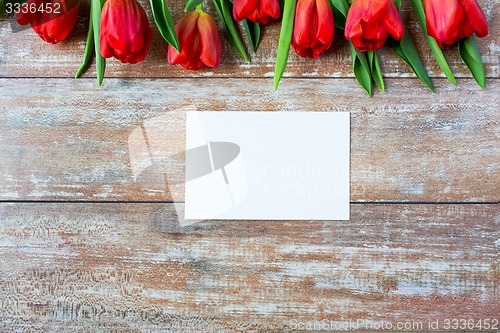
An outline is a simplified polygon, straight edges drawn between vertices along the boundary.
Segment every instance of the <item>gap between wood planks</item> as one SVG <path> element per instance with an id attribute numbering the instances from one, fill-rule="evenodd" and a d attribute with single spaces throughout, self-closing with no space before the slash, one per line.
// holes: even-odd
<path id="1" fill-rule="evenodd" d="M 24 203 L 29 204 L 37 203 L 42 204 L 163 204 L 184 203 L 183 201 L 179 202 L 175 201 L 103 201 L 81 200 L 65 200 L 67 201 L 59 200 L 0 200 L 0 204 L 4 204 L 13 203 L 20 204 Z M 413 201 L 374 201 L 370 202 L 350 202 L 350 205 L 492 205 L 499 204 L 500 202 L 489 201 L 481 202 L 443 202 L 435 201 L 437 202 Z"/>
<path id="2" fill-rule="evenodd" d="M 265 76 L 257 76 L 253 77 L 247 76 L 216 76 L 212 77 L 208 76 L 192 76 L 188 77 L 172 76 L 150 76 L 146 77 L 136 76 L 111 76 L 104 79 L 105 80 L 121 80 L 125 79 L 136 80 L 140 79 L 147 80 L 185 80 L 190 79 L 213 80 L 243 79 L 248 80 L 264 79 L 273 80 L 273 77 Z M 92 76 L 86 76 L 75 79 L 73 77 L 63 76 L 51 77 L 47 76 L 39 77 L 24 77 L 4 76 L 0 76 L 0 80 L 7 79 L 29 80 L 44 79 L 63 79 L 86 80 L 96 80 L 96 77 Z M 331 80 L 355 80 L 354 76 L 335 77 L 335 76 L 312 77 L 292 76 L 288 76 L 284 75 L 282 79 L 303 80 L 322 80 L 326 79 Z M 420 80 L 416 77 L 411 76 L 403 77 L 383 76 L 384 80 Z M 448 80 L 443 76 L 429 76 L 433 80 Z M 456 80 L 475 80 L 471 77 L 457 77 Z M 486 76 L 486 80 L 498 80 L 500 77 L 492 76 Z M 103 89 L 105 89 L 105 84 L 103 84 Z"/>

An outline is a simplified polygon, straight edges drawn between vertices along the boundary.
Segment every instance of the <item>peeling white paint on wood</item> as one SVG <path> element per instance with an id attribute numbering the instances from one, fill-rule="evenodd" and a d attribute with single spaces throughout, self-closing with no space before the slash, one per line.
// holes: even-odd
<path id="1" fill-rule="evenodd" d="M 129 158 L 128 138 L 132 130 L 147 120 L 168 113 L 172 119 L 164 125 L 165 148 L 185 145 L 183 110 L 190 105 L 200 110 L 251 111 L 350 111 L 352 131 L 351 170 L 351 200 L 356 201 L 449 201 L 489 202 L 497 201 L 499 184 L 497 139 L 499 92 L 499 80 L 488 80 L 488 90 L 482 90 L 470 80 L 459 80 L 459 87 L 451 87 L 443 80 L 436 80 L 440 86 L 437 93 L 427 92 L 417 80 L 387 79 L 388 92 L 369 99 L 353 79 L 317 79 L 313 80 L 289 79 L 278 92 L 272 92 L 270 79 L 222 79 L 185 79 L 181 80 L 153 79 L 106 80 L 106 90 L 95 86 L 93 80 L 51 79 L 2 79 L 6 87 L 1 90 L 0 153 L 0 198 L 72 200 L 77 199 L 106 200 L 172 200 L 167 189 L 142 188 L 133 181 Z M 171 188 L 182 197 L 183 186 Z M 47 98 L 47 91 L 56 94 L 59 98 Z M 182 165 L 172 170 L 181 176 Z"/>
<path id="2" fill-rule="evenodd" d="M 388 321 L 441 319 L 458 316 L 476 319 L 497 317 L 499 276 L 498 251 L 499 223 L 498 206 L 492 205 L 352 205 L 352 221 L 304 222 L 213 221 L 179 230 L 173 227 L 173 206 L 161 204 L 0 204 L 3 210 L 0 220 L 0 256 L 1 329 L 6 331 L 35 330 L 59 332 L 64 330 L 62 325 L 75 329 L 87 327 L 102 331 L 160 331 L 185 321 L 206 332 L 217 327 L 226 332 L 235 332 L 240 324 L 245 332 L 283 331 L 290 327 L 291 320 L 312 321 L 325 319 L 338 321 L 382 319 Z"/>
<path id="3" fill-rule="evenodd" d="M 499 84 L 497 12 L 500 8 L 498 0 L 480 0 L 490 21 L 490 36 L 480 41 L 489 84 L 484 92 L 473 81 L 454 48 L 444 52 L 459 79 L 457 88 L 444 79 L 434 79 L 438 92 L 432 95 L 387 48 L 380 52 L 388 92 L 368 98 L 352 77 L 348 45 L 339 38 L 319 61 L 304 60 L 291 53 L 289 65 L 279 91 L 271 90 L 279 23 L 266 28 L 258 54 L 252 56 L 252 64 L 244 63 L 223 37 L 224 62 L 218 70 L 190 72 L 166 64 L 166 46 L 156 30 L 148 60 L 136 66 L 125 65 L 109 60 L 104 87 L 97 87 L 94 78 L 70 79 L 80 64 L 86 33 L 86 19 L 79 20 L 72 39 L 55 46 L 44 44 L 29 30 L 13 35 L 4 21 L 0 21 L 0 200 L 56 200 L 109 201 L 115 203 L 0 203 L 0 332 L 22 332 L 284 332 L 293 330 L 292 320 L 309 323 L 327 320 L 338 327 L 353 319 L 369 323 L 455 319 L 496 319 L 500 311 L 500 222 L 498 205 L 486 203 L 499 200 L 498 124 Z M 250 111 L 351 111 L 352 131 L 351 200 L 351 221 L 211 221 L 180 229 L 171 204 L 153 203 L 172 199 L 167 191 L 142 188 L 133 182 L 127 146 L 129 133 L 147 119 L 167 114 L 172 118 L 166 127 L 167 145 L 180 146 L 184 141 L 182 114 L 179 110 L 192 105 L 201 110 Z M 431 76 L 442 76 L 420 34 L 414 15 L 404 8 L 403 14 Z M 460 204 L 373 204 L 378 201 L 455 202 Z M 182 16 L 184 4 L 177 0 L 170 3 L 175 20 Z M 88 13 L 88 3 L 82 4 L 82 17 Z M 152 201 L 143 204 L 119 201 Z M 182 194 L 182 186 L 172 190 Z"/>

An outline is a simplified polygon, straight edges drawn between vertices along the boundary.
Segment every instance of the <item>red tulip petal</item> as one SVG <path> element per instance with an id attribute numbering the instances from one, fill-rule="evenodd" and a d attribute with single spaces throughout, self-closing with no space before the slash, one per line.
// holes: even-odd
<path id="1" fill-rule="evenodd" d="M 137 27 L 132 24 L 128 23 L 130 24 L 128 28 L 128 39 L 129 43 L 128 48 L 124 49 L 124 53 L 132 55 L 141 51 L 145 43 L 143 34 L 137 31 Z M 137 21 L 137 24 L 140 25 L 140 21 Z"/>
<path id="2" fill-rule="evenodd" d="M 389 35 L 389 33 L 382 22 L 381 21 L 378 27 L 376 38 L 372 40 L 370 47 L 370 51 L 374 51 L 380 48 L 384 45 L 386 40 Z"/>
<path id="3" fill-rule="evenodd" d="M 396 6 L 392 0 L 390 0 L 387 9 L 387 11 L 382 20 L 384 26 L 394 39 L 399 40 L 403 37 L 404 33 L 404 27 L 398 10 Z"/>
<path id="4" fill-rule="evenodd" d="M 311 31 L 317 31 L 312 27 L 315 23 L 313 17 L 313 13 L 315 2 L 314 0 L 298 0 L 297 4 L 295 17 L 294 22 L 294 28 L 293 32 L 292 45 L 304 45 L 309 43 L 310 39 Z"/>
<path id="5" fill-rule="evenodd" d="M 333 39 L 334 27 L 333 14 L 328 0 L 298 0 L 292 43 L 297 54 L 303 57 L 308 57 L 314 59 L 318 58 L 320 54 L 329 48 Z"/>
<path id="6" fill-rule="evenodd" d="M 364 0 L 356 0 L 351 6 L 346 17 L 345 32 L 344 31 L 345 38 L 349 40 L 356 37 L 361 36 L 362 32 L 361 24 L 360 24 L 362 17 L 362 4 Z"/>
<path id="7" fill-rule="evenodd" d="M 345 37 L 348 39 L 357 38 L 363 34 L 361 22 L 363 21 L 369 23 L 377 21 L 381 16 L 384 12 L 388 3 L 388 0 L 355 0 L 348 12 L 346 20 L 345 33 Z"/>
<path id="8" fill-rule="evenodd" d="M 359 21 L 355 23 L 350 22 L 352 23 L 348 25 L 346 23 L 344 35 L 347 40 L 354 39 L 352 38 L 357 38 L 361 36 L 363 32 L 362 30 L 361 21 Z"/>
<path id="9" fill-rule="evenodd" d="M 183 67 L 187 69 L 196 70 L 200 69 L 204 67 L 203 61 L 201 60 L 202 48 L 199 32 L 195 33 L 187 51 L 188 56 L 184 61 L 180 63 Z M 198 21 L 199 23 L 199 18 Z"/>
<path id="10" fill-rule="evenodd" d="M 484 37 L 488 35 L 488 26 L 487 19 L 482 9 L 476 0 L 458 0 L 463 9 L 466 19 L 478 37 Z M 469 36 L 472 34 L 466 33 L 465 36 Z"/>
<path id="11" fill-rule="evenodd" d="M 234 0 L 233 7 L 233 16 L 235 20 L 239 22 L 240 21 L 244 19 L 249 17 L 251 15 L 257 10 L 259 5 L 258 0 Z"/>
<path id="12" fill-rule="evenodd" d="M 443 42 L 448 46 L 459 40 L 462 36 L 462 28 L 465 17 L 464 19 L 463 11 L 457 0 L 424 0 L 424 8 L 426 16 L 426 23 L 429 35 L 436 39 L 437 42 L 440 47 L 444 47 Z"/>
<path id="13" fill-rule="evenodd" d="M 360 51 L 363 52 L 369 51 L 370 49 L 370 43 L 366 41 L 363 37 L 364 36 L 359 36 L 361 37 L 352 38 L 352 42 L 355 48 Z"/>
<path id="14" fill-rule="evenodd" d="M 206 65 L 213 68 L 217 67 L 220 63 L 221 51 L 221 46 L 220 39 L 216 24 L 211 16 L 205 13 L 200 13 L 200 16 L 198 20 L 198 28 L 200 36 L 201 51 L 200 60 Z"/>
<path id="15" fill-rule="evenodd" d="M 60 0 L 56 1 L 61 4 L 61 13 L 53 13 L 41 12 L 37 11 L 33 13 L 30 12 L 26 13 L 19 12 L 15 17 L 17 22 L 22 25 L 30 24 L 33 29 L 41 39 L 52 44 L 57 43 L 65 39 L 71 32 L 76 22 L 78 13 L 79 5 L 80 4 L 78 0 Z M 37 9 L 40 5 L 53 2 L 49 0 L 30 0 L 24 5 L 30 7 L 33 3 Z"/>
<path id="16" fill-rule="evenodd" d="M 22 25 L 26 25 L 31 23 L 32 22 L 34 18 L 34 14 L 33 14 L 28 11 L 27 13 L 23 13 L 22 11 L 18 11 L 20 12 L 16 13 L 15 18 L 18 24 Z M 26 3 L 26 5 L 29 9 L 30 4 L 33 3 L 37 3 L 33 0 L 28 0 Z"/>
<path id="17" fill-rule="evenodd" d="M 363 9 L 363 13 L 362 20 L 369 22 L 373 22 L 378 20 L 385 12 L 387 6 L 390 0 L 363 0 L 361 5 Z M 355 1 L 361 1 L 357 0 Z"/>
<path id="18" fill-rule="evenodd" d="M 371 40 L 376 38 L 377 36 L 379 26 L 379 22 L 376 21 L 374 22 L 369 23 L 365 21 L 361 21 L 362 33 L 363 38 Z"/>
<path id="19" fill-rule="evenodd" d="M 134 32 L 137 37 L 132 39 L 136 41 L 136 47 L 132 47 L 134 55 L 131 63 L 136 63 L 144 60 L 148 53 L 152 38 L 152 33 L 147 16 L 143 8 L 137 2 L 140 20 L 137 22 L 136 30 Z"/>
<path id="20" fill-rule="evenodd" d="M 262 21 L 258 10 L 257 9 L 247 16 L 247 20 L 248 19 L 252 21 L 257 23 L 261 23 L 261 21 Z"/>
<path id="21" fill-rule="evenodd" d="M 320 52 L 322 52 L 330 47 L 334 36 L 334 19 L 332 11 L 328 0 L 316 0 L 316 8 L 318 20 L 318 29 L 316 35 L 317 40 L 321 42 L 322 46 Z"/>
<path id="22" fill-rule="evenodd" d="M 265 17 L 266 20 L 269 21 L 270 18 L 276 19 L 279 18 L 280 14 L 280 8 L 278 0 L 260 0 L 259 9 L 260 14 L 261 12 L 261 17 Z M 265 23 L 262 24 L 267 24 L 267 22 Z"/>
<path id="23" fill-rule="evenodd" d="M 195 35 L 197 34 L 197 23 L 199 16 L 199 12 L 194 12 L 185 16 L 175 25 L 175 29 L 178 36 L 181 52 L 179 53 L 172 47 L 169 44 L 168 51 L 168 60 L 170 64 L 178 64 L 186 60 L 190 56 L 189 52 L 192 45 L 191 45 Z"/>

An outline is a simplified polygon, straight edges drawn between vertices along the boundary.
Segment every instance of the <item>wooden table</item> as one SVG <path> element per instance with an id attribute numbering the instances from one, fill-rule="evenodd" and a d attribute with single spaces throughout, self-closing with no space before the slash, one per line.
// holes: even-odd
<path id="1" fill-rule="evenodd" d="M 480 0 L 490 21 L 490 36 L 479 41 L 487 74 L 487 90 L 480 90 L 453 49 L 444 52 L 457 76 L 458 86 L 451 85 L 441 73 L 422 38 L 414 16 L 404 3 L 403 16 L 437 88 L 432 94 L 387 47 L 380 52 L 388 92 L 368 97 L 353 78 L 348 46 L 338 31 L 335 44 L 317 61 L 301 59 L 293 53 L 279 91 L 273 92 L 272 79 L 279 22 L 265 28 L 261 46 L 247 65 L 222 38 L 224 58 L 219 69 L 191 72 L 167 64 L 166 45 L 155 28 L 149 58 L 134 67 L 110 59 L 103 87 L 97 87 L 93 68 L 81 80 L 72 78 L 81 61 L 86 32 L 88 5 L 84 5 L 73 38 L 56 46 L 45 44 L 30 30 L 13 34 L 5 20 L 0 24 L 0 332 L 268 332 L 345 329 L 349 330 L 382 329 L 426 331 L 437 321 L 440 329 L 446 329 L 446 320 L 471 319 L 474 323 L 498 320 L 500 311 L 499 153 L 499 0 Z M 350 111 L 352 124 L 351 177 L 351 221 L 211 221 L 184 228 L 176 227 L 171 194 L 166 190 L 151 191 L 138 186 L 131 174 L 127 140 L 132 130 L 151 117 L 172 115 L 171 146 L 183 141 L 183 125 L 177 110 L 192 105 L 200 110 L 326 111 Z M 175 21 L 182 16 L 183 1 L 171 4 Z"/>

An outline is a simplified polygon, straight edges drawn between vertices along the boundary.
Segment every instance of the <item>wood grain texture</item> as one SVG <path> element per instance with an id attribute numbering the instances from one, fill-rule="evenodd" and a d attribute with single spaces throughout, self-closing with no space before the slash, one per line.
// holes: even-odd
<path id="1" fill-rule="evenodd" d="M 166 45 L 154 27 L 153 44 L 146 62 L 133 66 L 109 60 L 104 87 L 97 87 L 93 68 L 80 80 L 70 79 L 80 64 L 86 33 L 88 3 L 83 4 L 73 38 L 58 45 L 44 44 L 30 29 L 13 35 L 7 22 L 0 20 L 0 202 L 0 274 L 0 332 L 202 332 L 298 332 L 296 324 L 315 325 L 328 323 L 326 331 L 337 331 L 351 321 L 363 320 L 361 326 L 349 326 L 348 330 L 370 330 L 370 325 L 410 323 L 415 331 L 427 331 L 429 321 L 439 320 L 442 331 L 445 319 L 500 319 L 500 211 L 498 206 L 500 182 L 499 144 L 499 0 L 479 0 L 490 22 L 490 36 L 479 41 L 488 78 L 488 88 L 482 91 L 470 77 L 455 48 L 444 52 L 459 80 L 456 88 L 443 78 L 420 34 L 415 18 L 403 0 L 403 16 L 438 90 L 432 95 L 387 47 L 380 54 L 388 92 L 369 99 L 352 77 L 349 49 L 338 30 L 333 48 L 315 62 L 292 55 L 279 92 L 271 91 L 279 23 L 266 27 L 259 51 L 247 65 L 222 37 L 224 58 L 219 69 L 191 73 L 166 62 Z M 351 221 L 211 221 L 180 228 L 173 204 L 159 201 L 183 201 L 183 185 L 168 184 L 169 189 L 151 175 L 135 180 L 128 150 L 140 151 L 141 143 L 131 145 L 131 133 L 144 130 L 155 162 L 160 161 L 158 169 L 182 180 L 183 165 L 170 156 L 184 148 L 184 111 L 188 110 L 292 112 L 297 111 L 351 112 L 351 197 Z M 176 21 L 182 16 L 183 0 L 169 1 Z"/>
<path id="2" fill-rule="evenodd" d="M 88 6 L 85 2 L 80 11 L 80 19 L 73 33 L 74 37 L 57 45 L 50 45 L 42 42 L 31 29 L 13 34 L 8 21 L 0 20 L 0 77 L 73 77 L 80 65 L 84 50 L 87 29 Z M 242 58 L 229 44 L 220 26 L 223 48 L 222 65 L 216 70 L 209 69 L 202 71 L 185 71 L 179 66 L 170 66 L 166 59 L 167 45 L 151 21 L 154 33 L 152 45 L 146 61 L 136 65 L 125 65 L 114 59 L 108 61 L 106 72 L 107 77 L 193 77 L 197 76 L 214 77 L 273 77 L 274 66 L 280 23 L 274 23 L 264 29 L 262 41 L 257 54 L 251 55 L 251 63 L 246 63 Z M 291 51 L 290 59 L 285 76 L 292 77 L 353 77 L 351 66 L 350 51 L 341 31 L 337 29 L 333 46 L 318 60 L 313 61 L 301 58 Z M 496 0 L 479 0 L 490 23 L 490 35 L 479 41 L 487 76 L 496 78 L 500 77 L 499 66 L 499 57 L 500 21 L 497 16 L 500 11 L 500 2 Z M 418 24 L 408 1 L 403 1 L 402 17 L 432 77 L 444 77 L 423 38 Z M 386 47 L 380 51 L 382 70 L 386 77 L 414 77 L 408 67 L 396 57 L 390 48 Z M 456 77 L 472 77 L 460 58 L 456 47 L 444 52 Z M 176 0 L 169 2 L 175 20 L 182 18 L 185 1 Z M 141 0 L 151 19 L 148 1 Z M 86 75 L 95 77 L 95 71 L 93 66 Z M 213 8 L 208 4 L 209 11 L 214 14 Z"/>
<path id="3" fill-rule="evenodd" d="M 497 205 L 352 205 L 352 221 L 278 222 L 242 221 L 206 222 L 183 229 L 176 228 L 172 205 L 151 204 L 0 204 L 0 331 L 88 332 L 174 332 L 179 325 L 185 325 L 183 332 L 274 332 L 293 331 L 293 321 L 306 322 L 363 320 L 384 321 L 393 323 L 411 321 L 427 324 L 428 320 L 451 318 L 498 319 L 500 311 L 499 211 Z"/>
<path id="4" fill-rule="evenodd" d="M 0 197 L 4 200 L 139 200 L 144 201 L 173 200 L 166 189 L 141 188 L 133 180 L 129 156 L 129 135 L 146 121 L 163 117 L 159 124 L 167 163 L 173 162 L 168 153 L 184 147 L 184 108 L 191 106 L 198 110 L 262 111 L 351 111 L 352 140 L 351 159 L 351 201 L 493 202 L 499 200 L 498 115 L 500 80 L 490 80 L 488 89 L 484 91 L 468 80 L 460 80 L 460 88 L 449 87 L 443 79 L 438 93 L 431 94 L 416 80 L 387 80 L 389 92 L 369 99 L 353 79 L 288 80 L 279 92 L 271 92 L 271 79 L 183 79 L 171 80 L 149 79 L 108 80 L 104 89 L 97 88 L 92 79 L 3 79 L 0 100 Z M 175 173 L 184 169 L 181 165 L 168 172 Z M 182 197 L 182 186 L 176 189 Z"/>

